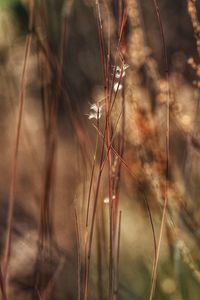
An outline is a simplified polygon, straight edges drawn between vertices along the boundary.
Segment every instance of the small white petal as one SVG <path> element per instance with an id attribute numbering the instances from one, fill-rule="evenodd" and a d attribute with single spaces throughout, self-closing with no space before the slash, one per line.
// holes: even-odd
<path id="1" fill-rule="evenodd" d="M 96 104 L 92 104 L 90 107 L 90 109 L 95 111 L 96 113 L 99 109 Z"/>
<path id="2" fill-rule="evenodd" d="M 90 107 L 90 111 L 88 115 L 88 119 L 90 120 L 91 119 L 100 119 L 102 115 L 102 109 L 103 105 L 101 105 L 101 106 L 94 103 L 95 104 L 91 104 Z"/>
<path id="3" fill-rule="evenodd" d="M 116 83 L 114 85 L 114 91 L 116 92 L 122 90 L 123 86 L 122 84 Z"/>
<path id="4" fill-rule="evenodd" d="M 97 115 L 94 113 L 90 113 L 88 117 L 89 121 L 91 119 L 97 119 Z"/>
<path id="5" fill-rule="evenodd" d="M 100 119 L 102 115 L 102 113 L 100 112 L 90 112 L 89 117 L 88 115 L 88 119 Z"/>

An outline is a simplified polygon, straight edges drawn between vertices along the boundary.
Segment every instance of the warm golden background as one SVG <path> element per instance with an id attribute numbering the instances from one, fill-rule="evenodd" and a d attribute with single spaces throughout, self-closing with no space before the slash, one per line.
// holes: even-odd
<path id="1" fill-rule="evenodd" d="M 2 300 L 69 300 L 73 299 L 110 300 L 148 299 L 163 300 L 200 300 L 200 259 L 199 255 L 200 237 L 200 165 L 199 161 L 200 147 L 200 59 L 200 4 L 198 0 L 42 0 L 0 0 L 0 206 L 0 243 L 1 265 L 0 283 Z"/>

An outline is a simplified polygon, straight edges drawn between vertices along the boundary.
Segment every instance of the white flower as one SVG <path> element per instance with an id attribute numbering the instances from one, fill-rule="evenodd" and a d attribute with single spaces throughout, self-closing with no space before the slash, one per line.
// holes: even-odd
<path id="1" fill-rule="evenodd" d="M 123 86 L 123 85 L 117 82 L 115 83 L 113 88 L 115 92 L 122 90 Z"/>
<path id="2" fill-rule="evenodd" d="M 90 112 L 88 116 L 89 121 L 91 119 L 100 119 L 102 115 L 102 107 L 103 107 L 102 105 L 100 106 L 96 104 L 91 104 L 90 108 Z"/>
<path id="3" fill-rule="evenodd" d="M 118 79 L 122 77 L 125 77 L 126 73 L 126 71 L 125 73 L 126 69 L 130 66 L 128 64 L 124 64 L 122 67 L 122 69 L 120 66 L 116 66 L 115 77 L 116 78 Z"/>

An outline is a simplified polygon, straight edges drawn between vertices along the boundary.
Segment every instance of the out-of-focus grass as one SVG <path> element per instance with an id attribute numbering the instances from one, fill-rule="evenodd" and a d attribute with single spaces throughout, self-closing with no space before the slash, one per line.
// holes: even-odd
<path id="1" fill-rule="evenodd" d="M 0 192 L 7 196 L 10 185 L 10 174 L 15 136 L 20 78 L 22 71 L 25 43 L 25 37 L 32 35 L 32 43 L 28 63 L 24 93 L 25 101 L 23 109 L 22 125 L 16 177 L 16 203 L 23 208 L 19 214 L 24 215 L 28 209 L 33 218 L 31 230 L 27 233 L 27 227 L 14 217 L 14 225 L 10 267 L 10 280 L 8 288 L 9 300 L 29 299 L 34 290 L 40 289 L 43 299 L 76 299 L 79 292 L 82 300 L 85 289 L 86 266 L 89 260 L 90 266 L 87 292 L 91 299 L 108 299 L 114 277 L 114 296 L 109 299 L 148 299 L 151 285 L 152 266 L 155 256 L 151 219 L 152 217 L 157 242 L 160 230 L 165 185 L 166 153 L 166 102 L 169 85 L 170 91 L 170 173 L 168 185 L 169 201 L 158 266 L 158 273 L 154 299 L 185 300 L 199 300 L 199 274 L 199 187 L 199 90 L 192 83 L 198 68 L 191 62 L 187 64 L 188 53 L 197 55 L 195 41 L 186 5 L 180 5 L 181 20 L 185 20 L 182 25 L 174 16 L 178 14 L 179 2 L 160 1 L 161 13 L 169 65 L 169 79 L 165 78 L 162 43 L 152 1 L 144 1 L 140 7 L 137 1 L 126 1 L 130 6 L 127 12 L 123 38 L 119 41 L 120 25 L 120 3 L 101 3 L 99 11 L 94 9 L 92 1 L 74 1 L 70 7 L 68 1 L 41 1 L 36 7 L 33 32 L 28 30 L 28 1 L 0 1 L 0 7 L 6 8 L 2 16 L 2 31 L 0 38 L 1 71 L 0 75 L 1 117 L 0 125 L 2 129 L 0 141 L 1 154 L 0 167 Z M 120 67 L 127 63 L 128 67 L 123 78 L 117 79 L 122 89 L 112 94 L 111 88 L 116 66 Z M 89 103 L 101 105 L 102 117 L 88 120 L 91 107 Z M 119 216 L 122 211 L 118 263 L 116 256 L 118 227 L 113 225 Z M 108 113 L 109 105 L 104 98 L 114 101 L 112 111 Z M 117 208 L 111 217 L 111 199 Z M 91 236 L 91 220 L 94 215 L 94 231 Z M 86 227 L 86 214 L 89 206 L 89 222 Z M 103 83 L 102 68 L 107 75 Z M 91 237 L 91 254 L 87 247 Z M 106 54 L 111 48 L 111 58 Z M 5 232 L 5 221 L 1 231 Z M 112 237 L 111 228 L 115 233 Z M 166 18 L 172 14 L 173 18 Z"/>

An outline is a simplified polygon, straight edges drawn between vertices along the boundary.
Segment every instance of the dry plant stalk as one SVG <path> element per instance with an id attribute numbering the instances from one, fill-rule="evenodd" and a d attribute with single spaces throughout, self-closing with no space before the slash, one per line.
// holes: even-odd
<path id="1" fill-rule="evenodd" d="M 169 71 L 167 51 L 163 23 L 158 0 L 152 0 L 152 6 L 155 12 L 155 21 L 160 32 L 164 70 L 164 75 L 161 75 L 158 64 L 152 53 L 147 41 L 143 20 L 141 3 L 137 0 L 118 0 L 115 4 L 111 1 L 102 0 L 86 1 L 89 8 L 93 7 L 99 45 L 99 58 L 101 70 L 101 86 L 94 103 L 90 104 L 87 126 L 78 103 L 71 101 L 65 72 L 66 60 L 65 54 L 70 44 L 70 24 L 76 1 L 63 1 L 62 19 L 59 25 L 59 46 L 54 48 L 46 36 L 50 26 L 47 2 L 43 1 L 35 8 L 34 1 L 30 2 L 29 30 L 26 40 L 20 86 L 19 105 L 9 199 L 8 220 L 5 249 L 0 271 L 0 286 L 3 300 L 8 300 L 7 287 L 7 276 L 9 269 L 14 204 L 16 195 L 18 158 L 25 97 L 27 71 L 33 36 L 37 46 L 38 71 L 41 87 L 41 115 L 44 140 L 44 164 L 42 172 L 41 194 L 38 201 L 39 221 L 33 279 L 31 294 L 32 299 L 51 299 L 54 295 L 54 289 L 67 262 L 68 249 L 60 249 L 56 242 L 55 207 L 60 195 L 56 195 L 60 185 L 59 168 L 64 168 L 58 154 L 61 144 L 61 135 L 59 131 L 60 106 L 64 103 L 80 154 L 76 162 L 79 183 L 72 185 L 74 199 L 61 199 L 72 207 L 73 215 L 72 233 L 75 238 L 71 253 L 76 246 L 74 269 L 77 282 L 72 284 L 77 290 L 77 299 L 89 300 L 96 288 L 95 297 L 117 300 L 120 296 L 120 271 L 123 266 L 122 257 L 126 257 L 126 249 L 122 248 L 123 223 L 126 217 L 124 210 L 126 198 L 125 193 L 130 193 L 134 203 L 141 201 L 147 216 L 147 221 L 151 229 L 151 243 L 149 258 L 151 265 L 147 270 L 149 281 L 149 299 L 156 297 L 156 283 L 158 279 L 158 269 L 162 260 L 162 243 L 167 241 L 173 258 L 178 244 L 182 259 L 199 281 L 199 272 L 184 242 L 185 234 L 179 221 L 181 213 L 187 222 L 192 201 L 181 189 L 175 179 L 177 169 L 173 165 L 170 149 L 175 130 L 185 139 L 189 140 L 188 146 L 200 150 L 200 143 L 193 126 L 198 115 L 198 105 L 196 110 L 196 114 L 188 126 L 187 114 L 177 113 L 177 107 L 181 97 L 175 86 L 186 86 L 182 75 Z M 188 10 L 194 31 L 198 54 L 200 50 L 199 25 L 196 2 L 188 0 Z M 199 87 L 199 66 L 192 57 L 187 60 L 198 76 L 194 84 Z M 51 274 L 43 274 L 41 268 L 46 266 L 48 259 L 57 264 L 52 266 Z M 196 224 L 191 217 L 190 231 L 195 231 Z M 194 234 L 194 238 L 199 244 L 199 236 Z M 75 155 L 69 158 L 75 161 Z M 90 139 L 91 130 L 94 137 Z M 37 14 L 33 19 L 35 9 Z M 92 281 L 96 281 L 97 288 Z"/>

